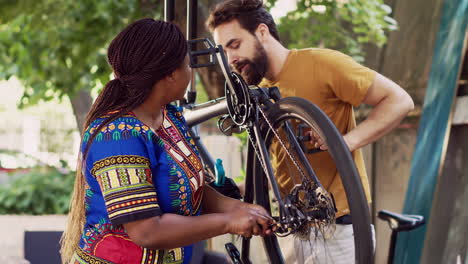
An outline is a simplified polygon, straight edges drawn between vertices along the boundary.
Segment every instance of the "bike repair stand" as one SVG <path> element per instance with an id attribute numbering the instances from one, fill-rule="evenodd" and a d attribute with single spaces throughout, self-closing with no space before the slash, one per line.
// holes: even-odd
<path id="1" fill-rule="evenodd" d="M 192 40 L 197 38 L 197 18 L 198 0 L 187 0 L 187 19 L 186 36 L 187 40 Z M 192 71 L 191 81 L 188 88 L 187 94 L 186 96 L 187 100 L 181 101 L 178 102 L 179 106 L 182 106 L 186 104 L 191 104 L 195 103 L 196 95 L 196 82 L 195 73 L 196 72 Z M 164 0 L 164 20 L 168 22 L 173 22 L 175 19 L 175 0 Z M 238 250 L 234 244 L 230 243 L 226 243 L 225 247 L 229 256 L 234 264 L 242 264 L 242 261 L 240 259 L 240 254 Z M 213 257 L 217 257 L 216 263 L 223 263 L 224 259 L 220 259 L 220 257 L 215 255 L 211 256 L 211 254 L 205 251 L 200 258 L 200 256 L 196 257 L 196 252 L 193 252 L 194 255 L 192 259 L 192 263 L 200 264 L 205 262 L 204 260 L 212 259 L 210 260 L 213 261 Z M 191 128 L 192 136 L 194 137 L 198 137 L 198 132 Z M 193 46 L 188 48 L 192 50 L 196 50 L 196 43 L 188 43 Z M 194 246 L 194 249 L 200 247 Z M 197 260 L 193 261 L 195 257 Z"/>

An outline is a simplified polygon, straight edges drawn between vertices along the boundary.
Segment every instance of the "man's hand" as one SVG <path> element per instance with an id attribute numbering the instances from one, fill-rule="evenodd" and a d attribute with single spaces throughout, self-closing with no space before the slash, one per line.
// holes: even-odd
<path id="1" fill-rule="evenodd" d="M 311 138 L 309 142 L 311 143 L 314 148 L 322 150 L 328 150 L 328 147 L 326 143 L 320 136 L 318 133 L 312 131 L 308 131 L 307 133 L 310 137 Z M 353 142 L 352 144 L 352 139 L 351 139 L 349 134 L 343 136 L 343 139 L 345 142 L 350 151 L 354 151 L 355 149 Z"/>
<path id="2" fill-rule="evenodd" d="M 328 147 L 325 142 L 320 136 L 319 134 L 311 130 L 306 133 L 310 136 L 310 142 L 314 148 L 322 150 L 327 150 L 328 148 Z"/>

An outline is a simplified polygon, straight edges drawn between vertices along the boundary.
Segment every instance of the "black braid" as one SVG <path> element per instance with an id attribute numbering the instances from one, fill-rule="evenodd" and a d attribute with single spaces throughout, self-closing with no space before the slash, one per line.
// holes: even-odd
<path id="1" fill-rule="evenodd" d="M 174 24 L 149 18 L 136 21 L 128 26 L 114 38 L 108 49 L 108 60 L 115 74 L 115 79 L 108 82 L 97 98 L 87 116 L 85 124 L 85 130 L 94 120 L 116 110 L 97 129 L 88 142 L 84 155 L 84 161 L 91 143 L 100 130 L 111 122 L 140 105 L 148 98 L 155 83 L 173 72 L 181 66 L 187 53 L 187 44 L 184 36 L 178 27 Z"/>

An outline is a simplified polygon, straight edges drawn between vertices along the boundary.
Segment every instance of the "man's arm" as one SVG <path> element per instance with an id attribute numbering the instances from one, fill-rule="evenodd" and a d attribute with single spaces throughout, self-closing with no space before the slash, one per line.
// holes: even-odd
<path id="1" fill-rule="evenodd" d="M 414 107 L 413 101 L 407 92 L 398 85 L 377 72 L 376 76 L 365 97 L 363 103 L 374 106 L 371 112 L 367 118 L 344 136 L 345 141 L 350 149 L 352 151 L 364 146 L 380 138 L 398 125 L 401 121 Z"/>

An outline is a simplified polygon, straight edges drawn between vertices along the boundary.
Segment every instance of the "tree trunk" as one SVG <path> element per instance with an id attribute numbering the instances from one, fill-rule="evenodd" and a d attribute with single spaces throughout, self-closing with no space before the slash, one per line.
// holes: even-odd
<path id="1" fill-rule="evenodd" d="M 78 130 L 79 128 L 80 134 L 83 132 L 86 116 L 92 105 L 93 100 L 90 94 L 90 91 L 86 90 L 80 90 L 72 96 L 70 96 L 70 99 L 75 117 L 77 125 Z"/>

